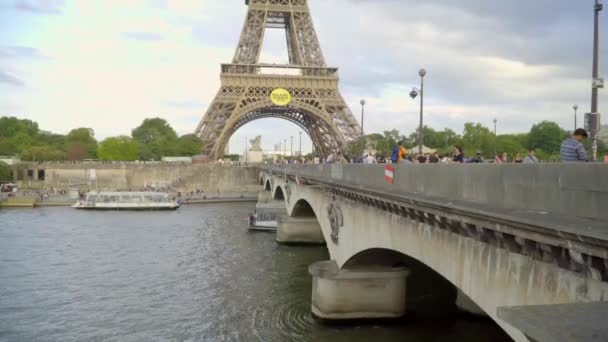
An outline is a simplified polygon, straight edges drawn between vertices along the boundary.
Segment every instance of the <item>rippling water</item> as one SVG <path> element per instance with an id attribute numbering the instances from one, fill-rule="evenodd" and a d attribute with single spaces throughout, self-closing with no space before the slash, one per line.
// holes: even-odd
<path id="1" fill-rule="evenodd" d="M 493 324 L 459 319 L 436 321 L 408 321 L 385 327 L 374 325 L 330 327 L 315 323 L 310 315 L 311 281 L 307 273 L 308 264 L 329 258 L 325 248 L 278 247 L 272 234 L 251 234 L 246 232 L 245 217 L 253 209 L 251 204 L 223 204 L 204 206 L 186 206 L 175 212 L 101 212 L 79 211 L 68 208 L 51 208 L 31 210 L 0 210 L 0 341 L 370 341 L 495 341 L 505 337 Z"/>

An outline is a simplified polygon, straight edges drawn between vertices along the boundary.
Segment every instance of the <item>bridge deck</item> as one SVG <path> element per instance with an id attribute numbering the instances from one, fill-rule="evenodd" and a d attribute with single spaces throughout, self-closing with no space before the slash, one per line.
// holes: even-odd
<path id="1" fill-rule="evenodd" d="M 498 317 L 515 327 L 534 340 L 540 342 L 575 342 L 608 341 L 608 327 L 607 323 L 608 311 L 608 302 L 598 302 L 594 303 L 586 303 L 551 305 L 509 307 L 500 307 L 497 311 Z"/>
<path id="2" fill-rule="evenodd" d="M 492 228 L 499 230 L 506 226 L 516 226 L 536 236 L 540 233 L 544 235 L 552 235 L 561 240 L 565 240 L 588 244 L 596 246 L 596 255 L 605 257 L 608 252 L 608 221 L 604 217 L 588 218 L 574 216 L 571 212 L 550 212 L 509 207 L 503 207 L 465 200 L 458 200 L 454 198 L 439 197 L 417 192 L 404 191 L 404 186 L 395 186 L 385 183 L 383 179 L 384 168 L 365 166 L 357 170 L 352 167 L 346 168 L 338 167 L 340 171 L 328 170 L 328 166 L 305 167 L 301 166 L 281 167 L 261 167 L 276 174 L 294 178 L 296 176 L 307 183 L 335 187 L 355 193 L 364 194 L 399 203 L 407 203 L 417 207 L 434 208 L 442 213 L 475 217 L 483 221 L 491 223 Z M 604 207 L 608 208 L 608 201 Z"/>

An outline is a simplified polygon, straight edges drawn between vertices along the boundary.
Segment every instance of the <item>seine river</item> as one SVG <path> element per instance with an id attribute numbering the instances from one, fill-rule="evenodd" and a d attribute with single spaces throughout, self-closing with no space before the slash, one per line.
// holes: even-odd
<path id="1" fill-rule="evenodd" d="M 308 264 L 329 258 L 325 248 L 278 247 L 272 234 L 246 232 L 245 217 L 253 208 L 253 204 L 219 204 L 203 206 L 185 206 L 175 212 L 92 212 L 63 208 L 0 210 L 0 341 L 372 341 L 507 341 L 502 332 L 491 322 L 460 318 L 439 319 L 411 319 L 390 325 L 325 326 L 315 322 L 310 315 L 311 280 L 307 272 Z"/>

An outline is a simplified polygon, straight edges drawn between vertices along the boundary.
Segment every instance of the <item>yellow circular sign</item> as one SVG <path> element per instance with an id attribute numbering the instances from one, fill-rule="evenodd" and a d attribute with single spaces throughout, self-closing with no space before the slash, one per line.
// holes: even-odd
<path id="1" fill-rule="evenodd" d="M 273 90 L 271 94 L 271 99 L 272 103 L 278 106 L 286 106 L 290 104 L 292 97 L 288 90 L 282 88 L 278 88 L 274 90 Z"/>

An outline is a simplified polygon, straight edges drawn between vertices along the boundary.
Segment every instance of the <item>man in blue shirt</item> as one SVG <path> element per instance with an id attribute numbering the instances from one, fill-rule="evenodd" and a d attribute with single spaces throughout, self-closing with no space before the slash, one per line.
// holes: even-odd
<path id="1" fill-rule="evenodd" d="M 568 138 L 562 143 L 560 152 L 561 156 L 561 160 L 564 162 L 586 162 L 587 160 L 586 151 L 582 142 L 589 137 L 587 133 L 584 129 L 577 129 L 574 133 L 572 138 Z"/>

